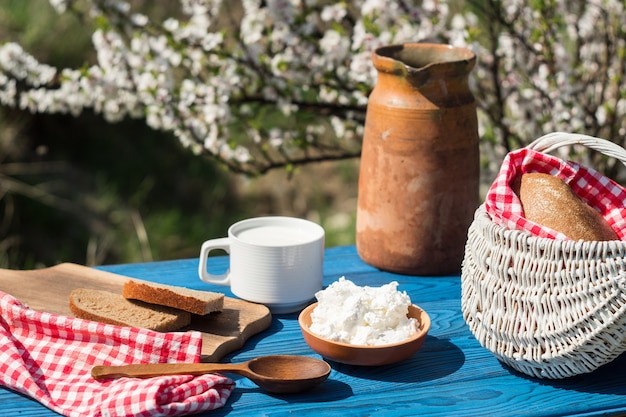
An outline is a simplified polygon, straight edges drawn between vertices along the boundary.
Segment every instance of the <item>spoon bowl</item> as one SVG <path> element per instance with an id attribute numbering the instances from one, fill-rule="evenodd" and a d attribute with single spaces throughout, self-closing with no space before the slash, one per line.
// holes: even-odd
<path id="1" fill-rule="evenodd" d="M 117 366 L 93 366 L 91 373 L 93 378 L 97 380 L 125 377 L 133 377 L 144 378 L 169 375 L 200 375 L 210 373 L 229 373 L 241 375 L 247 377 L 264 390 L 271 393 L 293 393 L 305 391 L 318 385 L 327 379 L 331 370 L 330 365 L 322 360 L 304 356 L 284 355 L 270 355 L 256 358 L 249 361 L 236 364 L 210 363 L 192 363 L 136 364 Z"/>
<path id="2" fill-rule="evenodd" d="M 322 360 L 303 356 L 277 355 L 258 357 L 248 362 L 248 367 L 254 374 L 254 378 L 247 376 L 262 388 L 269 392 L 280 393 L 299 392 L 310 389 L 326 380 L 330 374 L 331 368 L 329 364 Z"/>

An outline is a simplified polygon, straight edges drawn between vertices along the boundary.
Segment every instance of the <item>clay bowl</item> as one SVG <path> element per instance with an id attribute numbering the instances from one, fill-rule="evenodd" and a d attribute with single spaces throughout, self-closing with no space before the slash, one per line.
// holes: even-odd
<path id="1" fill-rule="evenodd" d="M 298 320 L 304 339 L 311 349 L 326 359 L 346 364 L 366 366 L 373 366 L 386 365 L 408 359 L 420 349 L 426 339 L 431 323 L 430 319 L 427 313 L 416 305 L 410 305 L 408 316 L 412 318 L 417 318 L 421 329 L 409 339 L 398 343 L 376 346 L 361 346 L 338 342 L 323 338 L 313 333 L 309 329 L 311 322 L 311 312 L 318 306 L 316 302 L 304 309 L 300 314 Z"/>

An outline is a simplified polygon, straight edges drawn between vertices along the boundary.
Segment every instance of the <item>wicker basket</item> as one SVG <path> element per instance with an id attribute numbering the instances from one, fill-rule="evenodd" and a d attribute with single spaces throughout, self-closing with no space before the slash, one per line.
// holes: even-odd
<path id="1" fill-rule="evenodd" d="M 493 223 L 483 205 L 476 211 L 474 220 L 469 229 L 462 269 L 462 314 L 471 331 L 481 344 L 495 355 L 500 361 L 525 374 L 542 378 L 563 378 L 592 371 L 614 359 L 626 350 L 626 241 L 595 241 L 587 242 L 541 238 L 524 231 L 511 230 Z M 549 152 L 561 146 L 579 144 L 616 158 L 626 165 L 626 151 L 614 143 L 587 136 L 558 133 L 544 136 L 528 146 L 539 152 Z"/>

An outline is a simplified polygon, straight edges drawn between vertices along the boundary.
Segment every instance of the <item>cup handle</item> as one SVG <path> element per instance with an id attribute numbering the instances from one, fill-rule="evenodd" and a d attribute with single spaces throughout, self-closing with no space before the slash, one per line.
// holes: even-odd
<path id="1" fill-rule="evenodd" d="M 230 253 L 230 247 L 229 238 L 219 238 L 205 241 L 202 246 L 199 260 L 198 273 L 201 280 L 208 283 L 229 286 L 230 284 L 230 268 L 223 274 L 219 274 L 217 275 L 208 273 L 207 270 L 208 256 L 211 251 L 220 249 Z"/>

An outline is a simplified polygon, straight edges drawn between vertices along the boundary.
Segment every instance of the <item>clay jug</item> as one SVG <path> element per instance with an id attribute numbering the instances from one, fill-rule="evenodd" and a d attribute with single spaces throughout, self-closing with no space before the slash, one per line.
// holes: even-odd
<path id="1" fill-rule="evenodd" d="M 461 268 L 468 228 L 479 203 L 479 170 L 478 127 L 475 101 L 468 84 L 469 73 L 475 65 L 476 57 L 471 51 L 440 44 L 405 44 L 381 47 L 373 53 L 372 58 L 379 77 L 368 101 L 359 178 L 356 236 L 357 251 L 365 262 L 380 269 L 408 275 L 440 275 L 458 273 Z"/>

